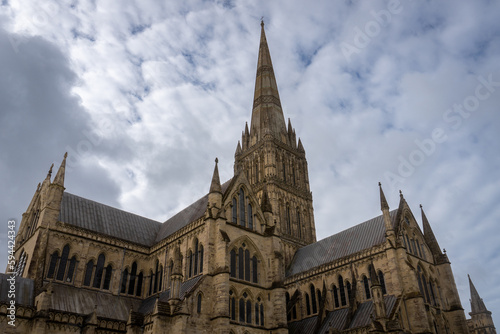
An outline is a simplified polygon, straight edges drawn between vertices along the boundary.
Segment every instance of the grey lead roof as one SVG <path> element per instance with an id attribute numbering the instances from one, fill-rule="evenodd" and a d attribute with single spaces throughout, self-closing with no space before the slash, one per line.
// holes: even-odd
<path id="1" fill-rule="evenodd" d="M 93 290 L 60 284 L 52 284 L 53 290 L 51 301 L 51 309 L 66 312 L 85 314 L 91 314 L 95 309 L 98 317 L 127 321 L 130 309 L 138 310 L 141 304 L 141 300 L 124 296 L 118 296 Z"/>
<path id="2" fill-rule="evenodd" d="M 184 227 L 190 223 L 194 221 L 203 216 L 206 210 L 208 202 L 208 194 L 207 194 L 166 221 L 162 225 L 157 236 L 156 235 L 155 244 Z M 222 193 L 224 194 L 228 187 L 232 179 L 231 179 L 222 184 Z"/>
<path id="3" fill-rule="evenodd" d="M 93 201 L 65 192 L 64 191 L 61 206 L 61 210 L 59 216 L 59 221 L 103 234 L 115 237 L 124 240 L 147 246 L 152 245 L 158 232 L 162 223 Z"/>
<path id="4" fill-rule="evenodd" d="M 381 215 L 336 234 L 299 249 L 296 253 L 290 266 L 287 271 L 287 276 L 291 276 L 355 253 L 385 242 L 385 228 L 383 216 Z M 397 209 L 390 212 L 393 227 L 398 210 Z"/>
<path id="5" fill-rule="evenodd" d="M 204 215 L 208 201 L 208 194 L 198 200 L 163 223 L 159 222 L 112 207 L 87 199 L 65 192 L 64 191 L 61 205 L 61 209 L 58 220 L 68 224 L 146 246 L 151 246 L 160 241 Z M 222 193 L 226 191 L 231 181 L 231 179 L 222 185 Z"/>

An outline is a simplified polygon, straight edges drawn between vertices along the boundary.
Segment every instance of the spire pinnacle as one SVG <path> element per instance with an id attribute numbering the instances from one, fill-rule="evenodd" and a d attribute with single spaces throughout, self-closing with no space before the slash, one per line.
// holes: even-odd
<path id="1" fill-rule="evenodd" d="M 380 181 L 378 184 L 379 185 L 380 193 L 381 209 L 382 211 L 387 210 L 389 210 L 389 206 L 385 197 L 385 195 L 382 188 Z"/>
<path id="2" fill-rule="evenodd" d="M 479 295 L 470 277 L 470 275 L 468 275 L 470 290 L 471 300 L 470 298 L 471 306 L 471 313 L 475 313 L 488 312 L 484 303 L 482 299 Z"/>
<path id="3" fill-rule="evenodd" d="M 51 177 L 54 164 L 52 163 L 47 174 L 47 175 L 46 179 L 47 178 L 50 180 Z"/>
<path id="4" fill-rule="evenodd" d="M 64 155 L 64 157 L 56 175 L 53 183 L 57 184 L 64 187 L 65 172 L 66 160 L 68 155 L 67 152 Z"/>
<path id="5" fill-rule="evenodd" d="M 215 161 L 215 165 L 212 179 L 209 193 L 219 192 L 217 193 L 222 193 L 219 175 L 218 168 L 218 158 L 216 158 Z"/>
<path id="6" fill-rule="evenodd" d="M 241 146 L 240 141 L 238 141 L 237 147 L 235 152 L 235 156 L 239 156 L 237 155 L 241 154 L 242 149 Z"/>
<path id="7" fill-rule="evenodd" d="M 443 255 L 441 251 L 440 247 L 435 236 L 428 220 L 423 209 L 423 206 L 420 204 L 422 220 L 423 228 L 424 238 L 426 242 L 434 256 L 439 256 Z"/>
<path id="8" fill-rule="evenodd" d="M 269 199 L 267 191 L 267 185 L 265 185 L 263 190 L 263 194 L 262 198 L 261 205 L 262 212 L 267 212 L 272 213 L 272 207 L 270 202 Z"/>
<path id="9" fill-rule="evenodd" d="M 262 138 L 265 134 L 270 134 L 277 138 L 281 139 L 281 133 L 286 133 L 286 128 L 284 116 L 281 106 L 277 85 L 270 54 L 265 33 L 263 20 L 261 22 L 261 34 L 255 86 L 254 98 L 250 132 L 251 136 L 257 135 L 258 138 Z"/>

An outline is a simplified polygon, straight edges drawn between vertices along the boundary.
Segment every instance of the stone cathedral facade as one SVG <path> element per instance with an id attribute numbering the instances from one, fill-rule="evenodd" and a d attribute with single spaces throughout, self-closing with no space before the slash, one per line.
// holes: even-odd
<path id="1" fill-rule="evenodd" d="M 316 240 L 314 213 L 305 150 L 290 121 L 285 121 L 264 29 L 262 24 L 253 106 L 250 125 L 246 124 L 236 149 L 233 178 L 221 184 L 216 160 L 212 180 L 207 180 L 207 194 L 163 223 L 142 217 L 65 192 L 65 156 L 53 179 L 51 168 L 45 180 L 39 184 L 22 220 L 16 239 L 16 266 L 0 276 L 0 333 L 121 333 L 125 334 L 196 333 L 242 334 L 259 333 L 372 333 L 495 334 L 492 317 L 471 281 L 472 319 L 466 320 L 448 257 L 442 250 L 422 209 L 421 227 L 401 193 L 398 206 L 391 210 L 380 186 L 381 215 L 320 241 Z M 11 275 L 16 277 L 15 326 L 9 325 L 10 304 L 7 295 Z"/>

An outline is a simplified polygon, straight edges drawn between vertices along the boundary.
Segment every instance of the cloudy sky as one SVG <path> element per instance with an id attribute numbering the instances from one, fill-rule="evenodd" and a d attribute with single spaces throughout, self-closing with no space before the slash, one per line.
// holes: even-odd
<path id="1" fill-rule="evenodd" d="M 221 180 L 232 177 L 234 152 L 246 121 L 250 120 L 261 20 L 263 16 L 285 116 L 290 118 L 306 149 L 313 197 L 318 240 L 380 214 L 377 182 L 382 182 L 391 208 L 397 208 L 401 188 L 416 217 L 420 220 L 419 203 L 425 209 L 441 247 L 446 248 L 466 313 L 470 311 L 468 272 L 500 327 L 500 132 L 500 26 L 498 1 L 228 1 L 72 1 L 2 1 L 0 7 L 0 146 L 1 227 L 5 232 L 8 218 L 20 218 L 52 162 L 57 169 L 65 151 L 69 151 L 66 191 L 162 221 L 208 192 L 215 157 L 219 157 Z M 6 237 L 3 231 L 0 246 L 6 250 Z"/>

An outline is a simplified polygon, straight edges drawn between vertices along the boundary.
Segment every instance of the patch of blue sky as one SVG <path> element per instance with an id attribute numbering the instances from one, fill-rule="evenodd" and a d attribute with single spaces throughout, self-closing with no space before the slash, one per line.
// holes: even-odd
<path id="1" fill-rule="evenodd" d="M 130 28 L 130 32 L 132 35 L 136 35 L 141 33 L 145 30 L 151 27 L 151 25 L 149 24 L 140 24 L 138 25 L 132 25 Z"/>
<path id="2" fill-rule="evenodd" d="M 72 29 L 71 32 L 73 36 L 74 39 L 85 39 L 91 41 L 91 42 L 95 42 L 95 37 L 88 34 L 86 34 L 75 29 Z"/>

